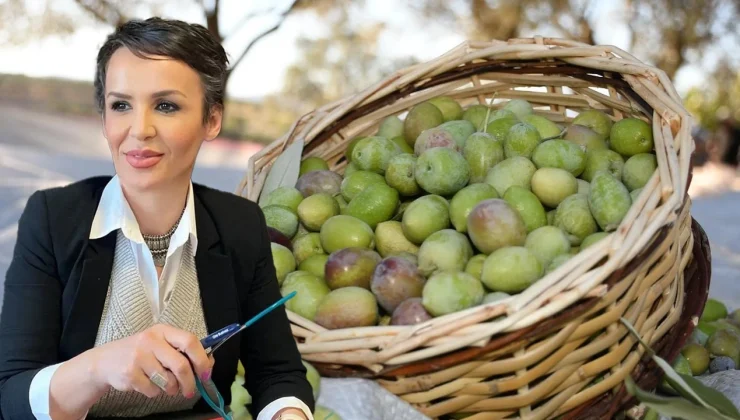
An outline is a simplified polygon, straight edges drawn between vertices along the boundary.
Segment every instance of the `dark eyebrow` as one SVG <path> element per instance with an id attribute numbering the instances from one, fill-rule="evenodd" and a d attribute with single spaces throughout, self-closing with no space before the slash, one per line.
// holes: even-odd
<path id="1" fill-rule="evenodd" d="M 187 98 L 185 94 L 178 90 L 170 89 L 172 90 L 166 90 L 155 92 L 152 96 L 153 98 L 157 98 L 166 96 L 171 95 L 179 95 L 184 97 Z"/>
<path id="2" fill-rule="evenodd" d="M 152 98 L 158 98 L 170 95 L 179 95 L 188 98 L 185 94 L 177 90 L 162 90 L 164 91 L 159 91 L 152 94 Z M 122 93 L 112 91 L 106 96 L 110 96 L 117 97 L 123 99 L 132 99 L 131 95 L 129 95 Z"/>
<path id="3" fill-rule="evenodd" d="M 109 92 L 107 96 L 111 96 L 116 97 L 123 99 L 131 99 L 131 96 L 122 93 L 116 92 L 111 91 L 113 92 Z"/>

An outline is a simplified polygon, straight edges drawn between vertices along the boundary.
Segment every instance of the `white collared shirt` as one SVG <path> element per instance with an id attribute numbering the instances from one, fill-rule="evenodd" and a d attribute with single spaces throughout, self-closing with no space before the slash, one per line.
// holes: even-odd
<path id="1" fill-rule="evenodd" d="M 96 239 L 106 236 L 111 232 L 120 229 L 125 237 L 132 243 L 132 248 L 153 312 L 154 318 L 157 319 L 171 292 L 177 277 L 177 270 L 180 265 L 185 244 L 189 241 L 194 257 L 197 251 L 197 231 L 195 217 L 192 183 L 190 184 L 185 208 L 180 221 L 170 240 L 166 261 L 162 271 L 161 277 L 158 276 L 151 252 L 145 242 L 138 223 L 122 191 L 119 178 L 115 175 L 104 189 L 99 206 L 93 220 L 89 239 Z"/>
<path id="2" fill-rule="evenodd" d="M 122 191 L 119 178 L 116 174 L 106 185 L 92 223 L 89 239 L 97 239 L 103 237 L 115 230 L 120 229 L 125 237 L 131 242 L 132 248 L 155 319 L 159 316 L 168 299 L 176 280 L 185 243 L 190 242 L 194 257 L 197 250 L 197 234 L 192 181 L 190 184 L 186 206 L 177 228 L 171 237 L 166 260 L 161 276 L 158 276 L 152 255 L 142 236 L 138 223 Z M 29 399 L 33 415 L 38 420 L 52 420 L 49 414 L 49 393 L 52 376 L 62 363 L 44 368 L 35 375 L 29 390 Z M 306 415 L 309 420 L 313 420 L 312 414 L 306 405 L 300 399 L 293 397 L 284 397 L 276 400 L 266 406 L 258 415 L 256 420 L 269 420 L 280 410 L 286 407 L 300 408 Z"/>

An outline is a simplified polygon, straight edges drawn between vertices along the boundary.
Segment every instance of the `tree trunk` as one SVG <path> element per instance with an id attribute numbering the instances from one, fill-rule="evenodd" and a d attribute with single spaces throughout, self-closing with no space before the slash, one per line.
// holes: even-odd
<path id="1" fill-rule="evenodd" d="M 205 10 L 206 20 L 207 29 L 221 42 L 224 40 L 221 34 L 218 16 L 219 10 L 219 0 L 215 0 L 215 2 L 213 10 Z"/>
<path id="2" fill-rule="evenodd" d="M 471 9 L 474 20 L 479 33 L 488 41 L 493 39 L 506 40 L 517 36 L 521 20 L 522 12 L 522 6 L 518 2 L 513 4 L 508 2 L 497 7 L 490 7 L 485 0 L 473 0 Z"/>
<path id="3" fill-rule="evenodd" d="M 664 41 L 660 52 L 656 60 L 656 66 L 664 71 L 672 81 L 677 71 L 685 62 L 684 50 L 684 36 L 681 30 L 673 29 L 669 29 L 664 32 Z"/>

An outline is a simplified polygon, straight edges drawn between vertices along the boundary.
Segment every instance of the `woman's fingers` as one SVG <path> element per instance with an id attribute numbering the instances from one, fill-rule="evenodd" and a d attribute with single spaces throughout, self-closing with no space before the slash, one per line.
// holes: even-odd
<path id="1" fill-rule="evenodd" d="M 190 362 L 186 356 L 173 348 L 166 342 L 161 342 L 153 348 L 154 355 L 164 367 L 170 371 L 176 378 L 183 396 L 190 399 L 194 396 L 196 387 L 194 373 Z"/>
<path id="2" fill-rule="evenodd" d="M 173 347 L 186 354 L 189 359 L 196 374 L 204 381 L 210 380 L 211 371 L 213 366 L 213 360 L 209 358 L 200 342 L 196 336 L 188 332 L 166 325 L 161 325 L 161 331 L 165 340 Z"/>
<path id="3" fill-rule="evenodd" d="M 177 395 L 180 391 L 180 385 L 178 380 L 172 372 L 167 369 L 163 369 L 162 375 L 166 377 L 167 381 L 167 385 L 166 390 L 167 395 L 173 396 Z"/>
<path id="4" fill-rule="evenodd" d="M 173 396 L 177 395 L 179 391 L 179 383 L 177 378 L 166 368 L 159 361 L 152 353 L 147 353 L 140 361 L 140 365 L 150 382 L 160 389 L 168 395 Z"/>
<path id="5" fill-rule="evenodd" d="M 153 398 L 159 395 L 162 391 L 157 385 L 150 380 L 149 376 L 149 372 L 145 371 L 143 367 L 140 364 L 138 372 L 130 374 L 129 379 L 130 387 L 137 392 L 143 394 L 149 398 Z"/>

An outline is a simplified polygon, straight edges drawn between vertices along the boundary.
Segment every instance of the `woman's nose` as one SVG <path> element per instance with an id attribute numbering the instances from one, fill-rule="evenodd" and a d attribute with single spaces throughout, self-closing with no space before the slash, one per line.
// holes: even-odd
<path id="1" fill-rule="evenodd" d="M 149 112 L 142 110 L 135 113 L 130 131 L 131 136 L 138 140 L 143 141 L 150 139 L 156 135 L 156 130 L 153 123 L 153 120 Z"/>

